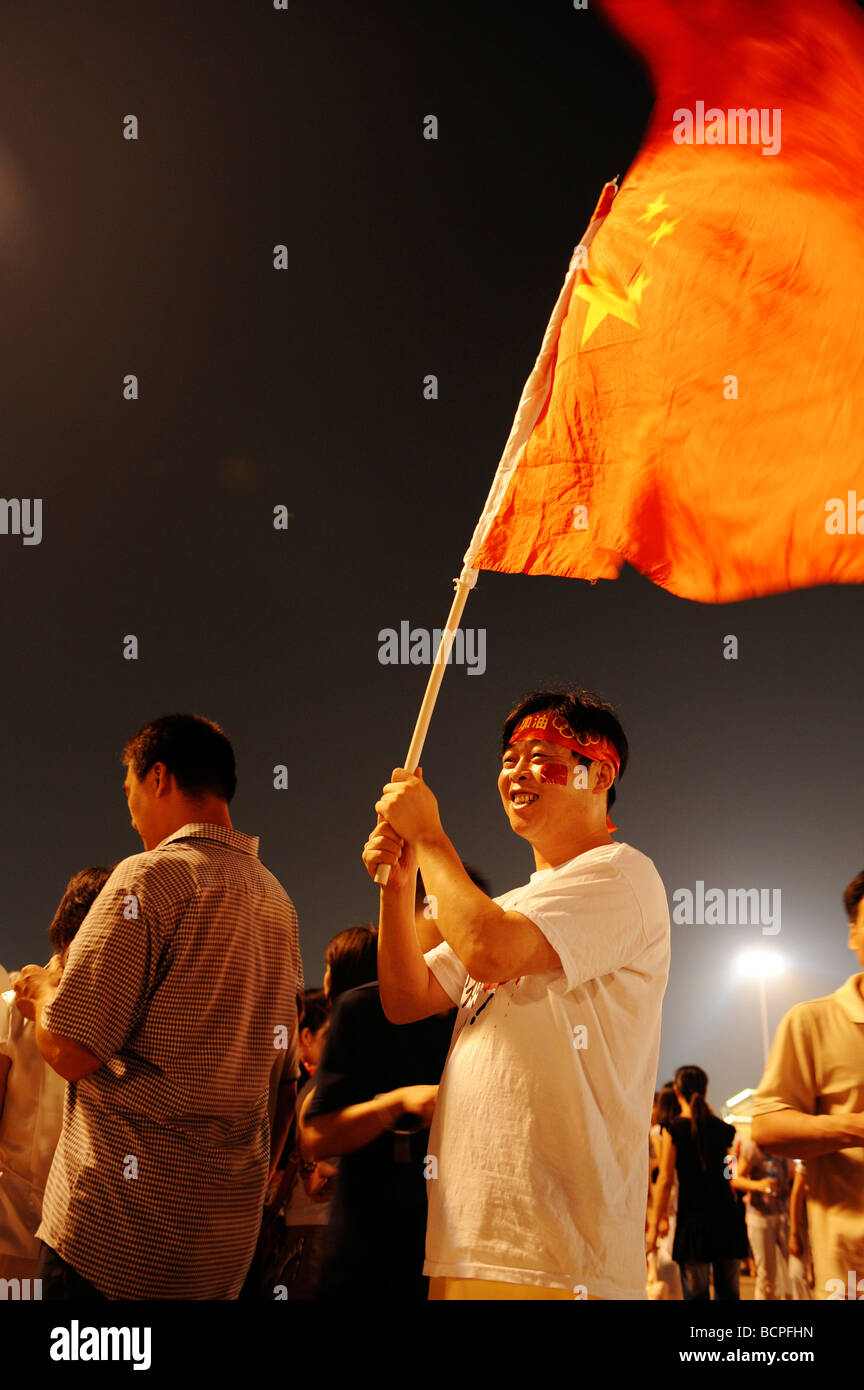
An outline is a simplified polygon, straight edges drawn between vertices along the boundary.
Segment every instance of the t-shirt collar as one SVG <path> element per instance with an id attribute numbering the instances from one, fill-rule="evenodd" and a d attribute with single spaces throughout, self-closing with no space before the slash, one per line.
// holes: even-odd
<path id="1" fill-rule="evenodd" d="M 530 875 L 529 882 L 533 883 L 551 874 L 557 873 L 578 861 L 593 854 L 598 850 L 602 850 L 609 847 L 605 845 L 600 845 L 575 856 L 569 860 L 551 868 L 541 870 L 537 870 Z M 614 841 L 612 847 L 619 847 L 622 842 Z"/>
<path id="2" fill-rule="evenodd" d="M 860 973 L 850 977 L 835 993 L 834 997 L 846 1015 L 854 1022 L 864 1024 L 864 998 L 861 987 L 864 980 L 864 974 Z"/>

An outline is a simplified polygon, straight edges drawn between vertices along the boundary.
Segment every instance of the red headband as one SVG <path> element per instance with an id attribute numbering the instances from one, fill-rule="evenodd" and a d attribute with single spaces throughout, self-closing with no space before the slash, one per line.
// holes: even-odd
<path id="1" fill-rule="evenodd" d="M 523 717 L 517 725 L 510 739 L 510 744 L 531 738 L 540 741 L 552 742 L 567 748 L 591 760 L 603 760 L 612 763 L 617 777 L 620 766 L 620 755 L 610 740 L 594 733 L 587 733 L 577 736 L 563 716 L 546 711 Z M 617 829 L 607 815 L 607 827 L 611 832 Z"/>
<path id="2" fill-rule="evenodd" d="M 510 740 L 510 744 L 530 738 L 552 742 L 567 747 L 592 760 L 604 760 L 612 763 L 617 777 L 620 766 L 620 756 L 611 741 L 597 734 L 587 733 L 576 736 L 564 717 L 547 711 L 524 717 L 516 727 Z"/>

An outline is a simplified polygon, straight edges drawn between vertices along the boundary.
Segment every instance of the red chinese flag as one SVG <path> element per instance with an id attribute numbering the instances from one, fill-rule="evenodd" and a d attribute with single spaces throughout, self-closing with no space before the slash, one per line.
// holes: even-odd
<path id="1" fill-rule="evenodd" d="M 465 562 L 472 568 L 595 579 L 616 577 L 625 561 L 680 597 L 715 603 L 828 582 L 864 582 L 864 24 L 858 11 L 837 0 L 604 0 L 603 8 L 651 67 L 657 98 L 645 141 L 619 192 L 607 184 L 580 249 L 576 251 Z"/>

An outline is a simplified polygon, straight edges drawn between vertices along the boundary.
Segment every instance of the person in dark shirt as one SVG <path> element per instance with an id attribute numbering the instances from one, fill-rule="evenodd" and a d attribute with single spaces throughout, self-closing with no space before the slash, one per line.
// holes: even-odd
<path id="1" fill-rule="evenodd" d="M 325 1162 L 302 1161 L 298 1117 L 304 1099 L 311 1094 L 329 1028 L 330 1010 L 340 994 L 376 978 L 378 927 L 368 922 L 341 931 L 329 941 L 325 955 L 324 988 L 298 994 L 299 1051 L 301 1063 L 300 1089 L 296 1109 L 277 1106 L 276 1126 L 279 1133 L 256 1255 L 241 1296 L 245 1299 L 307 1300 L 316 1298 L 330 1204 L 337 1168 Z"/>
<path id="2" fill-rule="evenodd" d="M 429 1280 L 422 1275 L 427 1211 L 426 1182 L 437 1180 L 436 1156 L 427 1154 L 428 1130 L 453 1032 L 455 1008 L 408 1025 L 395 1025 L 385 1017 L 376 982 L 343 993 L 333 1009 L 323 1059 L 315 1078 L 315 1089 L 300 1114 L 301 1148 L 309 1160 L 341 1156 L 318 1298 L 325 1300 L 426 1300 Z M 414 920 L 422 949 L 436 945 L 435 910 L 418 875 Z M 481 874 L 466 864 L 470 876 L 488 891 Z"/>
<path id="3" fill-rule="evenodd" d="M 329 1035 L 311 1101 L 301 1116 L 301 1151 L 312 1160 L 341 1155 L 318 1298 L 323 1299 L 426 1299 L 429 1283 L 422 1275 L 426 1221 L 425 1176 L 434 1177 L 426 1162 L 426 1146 L 437 1090 L 452 1035 L 453 1011 L 405 1027 L 388 1022 L 381 1006 L 377 984 L 369 984 L 343 994 L 331 1014 Z"/>

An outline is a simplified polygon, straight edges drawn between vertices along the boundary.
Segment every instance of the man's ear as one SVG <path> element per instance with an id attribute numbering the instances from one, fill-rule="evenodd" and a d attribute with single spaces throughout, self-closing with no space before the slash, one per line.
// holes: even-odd
<path id="1" fill-rule="evenodd" d="M 150 770 L 150 773 L 154 775 L 154 795 L 158 797 L 167 795 L 171 789 L 174 783 L 173 776 L 168 770 L 165 764 L 161 762 L 156 762 Z"/>
<path id="2" fill-rule="evenodd" d="M 611 762 L 601 761 L 594 764 L 597 770 L 595 786 L 595 790 L 608 790 L 612 785 L 615 779 L 615 771 L 614 766 Z"/>

